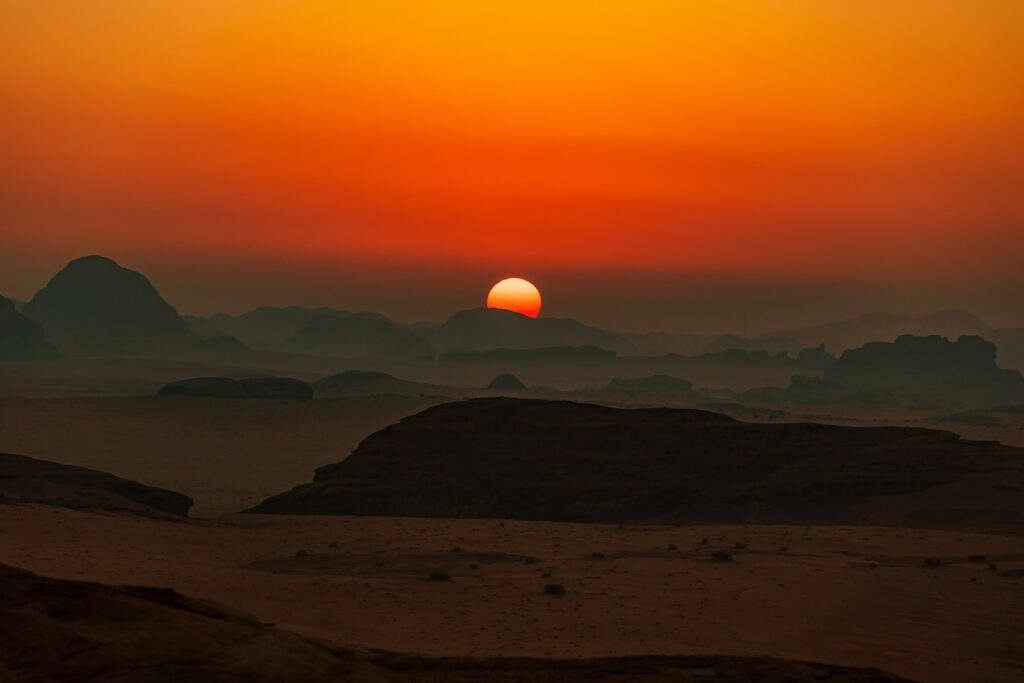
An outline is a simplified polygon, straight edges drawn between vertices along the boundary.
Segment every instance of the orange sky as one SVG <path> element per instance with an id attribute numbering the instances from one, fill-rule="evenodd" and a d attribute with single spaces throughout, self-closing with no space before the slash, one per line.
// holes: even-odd
<path id="1" fill-rule="evenodd" d="M 237 262 L 280 258 L 299 271 L 329 272 L 349 265 L 481 270 L 499 276 L 539 271 L 654 271 L 718 277 L 975 280 L 1017 278 L 1024 254 L 1024 4 L 1018 0 L 827 0 L 665 1 L 189 0 L 0 0 L 0 225 L 7 255 L 48 266 L 91 251 L 151 261 L 198 258 L 227 268 Z M 0 278 L 0 288 L 28 290 L 27 283 Z"/>

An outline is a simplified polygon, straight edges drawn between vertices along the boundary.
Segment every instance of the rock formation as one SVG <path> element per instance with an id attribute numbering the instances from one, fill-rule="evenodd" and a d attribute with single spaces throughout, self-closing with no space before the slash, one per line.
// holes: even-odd
<path id="1" fill-rule="evenodd" d="M 496 517 L 551 520 L 618 522 L 728 523 L 749 521 L 749 509 L 756 507 L 761 522 L 811 524 L 830 523 L 962 528 L 1024 525 L 1024 450 L 995 444 L 964 441 L 951 432 L 899 427 L 861 428 L 812 424 L 753 424 L 702 410 L 621 409 L 571 402 L 501 398 L 465 401 L 435 406 L 369 436 L 345 461 L 320 468 L 312 482 L 266 500 L 251 511 L 268 513 Z M 943 485 L 942 500 L 927 497 L 927 490 Z"/>
<path id="2" fill-rule="evenodd" d="M 45 340 L 43 328 L 39 322 L 27 318 L 19 313 L 11 300 L 0 296 L 0 360 L 13 360 L 54 358 L 58 356 L 56 348 Z"/>
<path id="3" fill-rule="evenodd" d="M 63 353 L 75 355 L 132 355 L 145 353 L 172 345 L 193 343 L 195 339 L 185 323 L 142 274 L 123 268 L 110 259 L 99 256 L 89 256 L 72 261 L 26 304 L 23 312 L 25 316 L 41 323 L 47 339 Z"/>
<path id="4" fill-rule="evenodd" d="M 183 494 L 145 485 L 100 471 L 12 454 L 0 454 L 0 502 L 44 504 L 77 509 L 112 511 L 123 511 L 146 516 L 165 516 L 186 517 L 193 501 Z"/>
<path id="5" fill-rule="evenodd" d="M 490 390 L 521 390 L 526 388 L 526 385 L 517 377 L 513 374 L 507 373 L 503 373 L 498 375 L 485 387 Z"/>

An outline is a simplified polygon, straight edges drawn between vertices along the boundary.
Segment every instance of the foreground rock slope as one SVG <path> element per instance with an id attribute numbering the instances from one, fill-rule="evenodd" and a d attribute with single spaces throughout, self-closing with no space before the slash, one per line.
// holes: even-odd
<path id="1" fill-rule="evenodd" d="M 17 455 L 0 453 L 0 503 L 36 503 L 77 509 L 126 512 L 154 517 L 172 516 L 185 518 L 193 502 L 189 497 L 173 491 L 149 486 L 100 471 Z"/>
<path id="2" fill-rule="evenodd" d="M 562 521 L 720 523 L 746 522 L 870 524 L 946 528 L 1024 528 L 1024 450 L 991 443 L 963 441 L 953 432 L 897 427 L 860 428 L 803 423 L 777 424 L 744 423 L 717 413 L 695 410 L 661 409 L 619 409 L 581 403 L 502 398 L 472 400 L 435 406 L 369 436 L 345 461 L 320 468 L 312 482 L 268 499 L 250 511 L 267 513 L 495 517 Z"/>
<path id="3" fill-rule="evenodd" d="M 182 681 L 228 683 L 286 681 L 298 683 L 431 681 L 435 682 L 504 681 L 510 683 L 533 681 L 629 681 L 657 682 L 782 680 L 800 683 L 815 681 L 894 682 L 902 680 L 881 671 L 769 658 L 710 656 L 660 657 L 630 657 L 584 660 L 430 658 L 344 648 L 318 643 L 218 605 L 184 596 L 171 589 L 110 585 L 48 578 L 0 564 L 0 678 L 7 681 L 42 683 L 100 681 L 163 683 Z"/>

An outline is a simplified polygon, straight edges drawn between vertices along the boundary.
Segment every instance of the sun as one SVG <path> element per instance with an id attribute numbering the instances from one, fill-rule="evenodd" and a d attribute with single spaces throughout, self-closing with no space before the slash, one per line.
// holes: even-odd
<path id="1" fill-rule="evenodd" d="M 527 280 L 519 278 L 508 278 L 500 281 L 492 287 L 487 297 L 486 304 L 488 308 L 510 310 L 535 319 L 541 311 L 542 302 L 539 290 Z"/>

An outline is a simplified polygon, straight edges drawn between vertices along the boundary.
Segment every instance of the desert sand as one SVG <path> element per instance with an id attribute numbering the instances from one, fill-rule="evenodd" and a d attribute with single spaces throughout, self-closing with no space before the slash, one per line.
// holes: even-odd
<path id="1" fill-rule="evenodd" d="M 180 523 L 35 506 L 0 507 L 0 562 L 57 578 L 171 587 L 187 595 L 231 606 L 295 632 L 336 644 L 438 656 L 535 656 L 565 658 L 655 654 L 762 655 L 876 668 L 921 681 L 1013 681 L 1024 675 L 1024 613 L 1024 538 L 888 528 L 740 526 L 700 527 L 589 525 L 515 521 L 235 515 L 212 520 Z M 563 585 L 563 596 L 542 595 L 546 584 Z M 731 562 L 711 559 L 715 549 L 732 552 Z M 451 580 L 431 580 L 431 574 L 447 574 Z"/>

